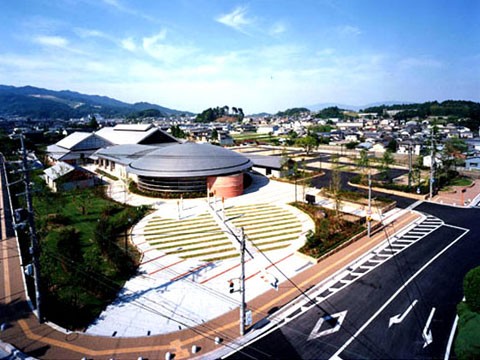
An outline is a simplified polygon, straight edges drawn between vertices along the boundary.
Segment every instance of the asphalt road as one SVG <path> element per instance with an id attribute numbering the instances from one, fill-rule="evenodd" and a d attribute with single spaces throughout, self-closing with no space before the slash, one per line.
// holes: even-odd
<path id="1" fill-rule="evenodd" d="M 416 209 L 436 216 L 445 223 L 376 267 L 324 299 L 318 298 L 315 306 L 302 306 L 275 330 L 228 359 L 244 359 L 250 357 L 256 359 L 356 359 L 360 358 L 391 359 L 431 359 L 444 358 L 456 313 L 456 304 L 462 300 L 462 281 L 467 271 L 480 264 L 480 249 L 477 238 L 480 228 L 480 209 L 463 209 L 424 203 Z M 407 236 L 398 240 L 408 241 Z"/>

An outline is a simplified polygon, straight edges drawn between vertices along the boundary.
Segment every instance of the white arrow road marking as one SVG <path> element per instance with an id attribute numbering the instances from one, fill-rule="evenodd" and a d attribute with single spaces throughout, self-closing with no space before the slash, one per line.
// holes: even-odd
<path id="1" fill-rule="evenodd" d="M 422 333 L 422 336 L 425 342 L 424 343 L 423 348 L 424 348 L 433 342 L 432 331 L 431 333 L 430 325 L 434 315 L 436 309 L 434 308 L 433 307 L 428 318 L 425 326 Z"/>
<path id="2" fill-rule="evenodd" d="M 406 310 L 403 314 L 398 314 L 390 318 L 389 323 L 389 329 L 393 324 L 397 324 L 402 322 L 413 308 L 419 300 L 415 299 Z"/>
<path id="3" fill-rule="evenodd" d="M 331 315 L 326 315 L 319 319 L 311 333 L 307 341 L 315 339 L 319 337 L 331 334 L 339 330 L 347 314 L 347 309 L 345 311 Z M 325 331 L 320 331 L 323 324 L 326 321 L 332 320 L 333 319 L 337 320 L 335 326 L 329 329 L 323 330 Z"/>
<path id="4" fill-rule="evenodd" d="M 434 256 L 425 264 L 414 274 L 407 280 L 404 283 L 378 310 L 357 330 L 355 334 L 350 337 L 337 351 L 331 358 L 333 359 L 339 356 L 359 335 L 367 327 L 371 324 L 398 295 L 420 274 L 437 259 L 441 256 L 453 246 L 461 240 L 464 236 L 470 232 L 470 230 L 457 227 L 454 228 L 462 229 L 465 232 L 459 236 L 453 241 Z M 443 225 L 452 227 L 454 227 L 450 225 Z"/>

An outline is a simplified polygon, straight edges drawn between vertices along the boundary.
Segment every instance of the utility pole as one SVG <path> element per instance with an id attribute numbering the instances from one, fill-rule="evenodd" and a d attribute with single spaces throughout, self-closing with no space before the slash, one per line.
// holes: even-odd
<path id="1" fill-rule="evenodd" d="M 371 175 L 369 171 L 368 176 L 368 198 L 367 225 L 367 232 L 369 238 L 371 235 L 371 213 L 372 215 L 371 208 Z"/>
<path id="2" fill-rule="evenodd" d="M 241 260 L 241 266 L 240 289 L 241 297 L 240 312 L 240 335 L 244 337 L 245 331 L 245 312 L 246 308 L 245 299 L 245 245 L 246 241 L 243 226 L 240 230 L 241 243 L 240 245 L 241 257 L 240 262 Z"/>
<path id="3" fill-rule="evenodd" d="M 410 190 L 412 179 L 412 156 L 413 158 L 412 149 L 413 146 L 410 140 L 410 142 L 408 146 L 409 155 L 408 153 L 409 159 L 408 157 L 409 165 L 408 183 L 408 187 Z"/>
<path id="4" fill-rule="evenodd" d="M 434 158 L 434 146 L 435 148 L 433 133 L 433 127 L 432 125 L 431 134 L 431 162 L 430 175 L 429 194 L 429 199 L 431 202 L 433 194 L 434 172 L 435 161 Z"/>
<path id="5" fill-rule="evenodd" d="M 28 215 L 28 220 L 30 232 L 31 243 L 31 247 L 30 251 L 32 256 L 35 291 L 35 295 L 37 315 L 40 323 L 44 322 L 43 321 L 41 295 L 40 286 L 41 288 L 40 267 L 40 263 L 39 258 L 40 254 L 40 250 L 36 233 L 34 218 L 33 204 L 32 201 L 30 177 L 27 159 L 27 154 L 24 142 L 24 138 L 21 133 L 20 137 L 22 149 L 22 171 L 24 174 L 25 190 Z"/>

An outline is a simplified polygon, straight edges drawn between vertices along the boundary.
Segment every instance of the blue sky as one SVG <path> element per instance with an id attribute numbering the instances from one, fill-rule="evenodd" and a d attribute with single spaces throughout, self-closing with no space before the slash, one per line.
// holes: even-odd
<path id="1" fill-rule="evenodd" d="M 106 95 L 129 103 L 145 101 L 176 109 L 199 112 L 209 107 L 228 105 L 243 108 L 245 113 L 274 112 L 294 107 L 333 102 L 354 105 L 363 105 L 375 102 L 396 100 L 417 102 L 452 99 L 480 101 L 480 0 L 301 0 L 255 0 L 249 1 L 209 0 L 5 0 L 0 3 L 0 84 L 19 86 L 30 85 L 57 90 L 67 89 L 90 94 Z"/>

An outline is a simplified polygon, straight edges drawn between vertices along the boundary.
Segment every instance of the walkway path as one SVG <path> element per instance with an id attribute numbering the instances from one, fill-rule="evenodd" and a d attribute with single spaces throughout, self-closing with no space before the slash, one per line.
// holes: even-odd
<path id="1" fill-rule="evenodd" d="M 461 207 L 468 207 L 477 206 L 480 200 L 480 180 L 476 180 L 473 186 L 465 187 L 467 186 L 452 186 L 451 191 L 447 192 L 441 192 L 433 197 L 432 201 L 438 203 L 447 205 L 451 205 Z"/>

